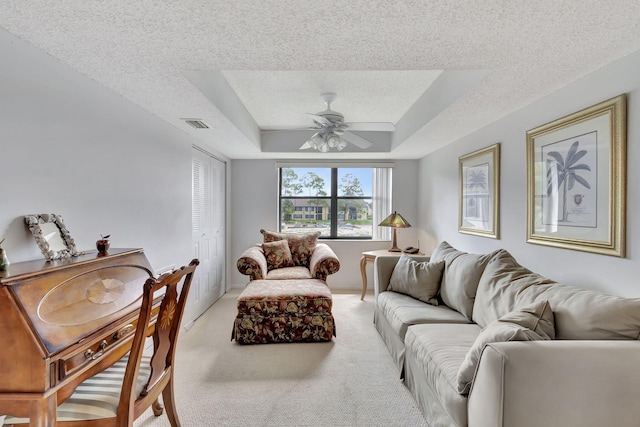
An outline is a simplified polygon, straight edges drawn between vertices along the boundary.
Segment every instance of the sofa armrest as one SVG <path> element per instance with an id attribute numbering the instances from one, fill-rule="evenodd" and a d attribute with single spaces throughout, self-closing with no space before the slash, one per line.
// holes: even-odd
<path id="1" fill-rule="evenodd" d="M 382 255 L 375 258 L 373 270 L 374 282 L 374 294 L 376 299 L 380 292 L 386 291 L 393 271 L 399 259 L 399 256 L 386 256 Z M 414 256 L 413 259 L 418 262 L 422 262 L 429 261 L 430 257 L 426 256 Z"/>
<path id="2" fill-rule="evenodd" d="M 485 347 L 480 360 L 468 401 L 468 427 L 509 426 L 529 427 L 540 426 L 637 426 L 640 419 L 640 372 L 637 365 L 640 358 L 640 341 L 583 341 L 565 340 L 560 341 L 507 342 L 490 344 Z"/>
<path id="3" fill-rule="evenodd" d="M 237 267 L 240 273 L 250 276 L 250 280 L 257 280 L 264 279 L 268 271 L 266 258 L 262 249 L 260 246 L 252 246 L 243 252 L 243 253 L 237 262 Z"/>
<path id="4" fill-rule="evenodd" d="M 325 243 L 317 243 L 315 248 L 311 256 L 309 266 L 311 277 L 317 279 L 325 281 L 328 275 L 335 273 L 340 270 L 340 263 L 334 251 Z"/>

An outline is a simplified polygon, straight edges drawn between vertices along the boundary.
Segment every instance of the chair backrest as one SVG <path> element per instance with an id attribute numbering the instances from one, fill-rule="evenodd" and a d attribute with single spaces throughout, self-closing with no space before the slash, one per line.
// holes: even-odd
<path id="1" fill-rule="evenodd" d="M 157 279 L 150 278 L 145 282 L 141 309 L 125 373 L 118 411 L 118 419 L 133 421 L 153 403 L 164 390 L 171 378 L 177 340 L 188 294 L 195 270 L 200 261 L 193 259 L 190 264 L 172 272 L 164 274 Z M 150 361 L 151 372 L 148 379 L 140 391 L 140 387 L 136 388 L 139 380 L 140 366 L 145 347 L 145 341 L 152 333 L 153 339 L 153 354 Z M 160 299 L 160 306 L 156 317 L 153 309 L 156 305 Z M 164 402 L 172 405 L 174 402 Z"/>

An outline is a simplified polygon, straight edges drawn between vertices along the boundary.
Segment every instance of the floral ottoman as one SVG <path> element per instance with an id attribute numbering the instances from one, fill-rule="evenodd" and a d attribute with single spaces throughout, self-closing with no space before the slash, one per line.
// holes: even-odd
<path id="1" fill-rule="evenodd" d="M 238 313 L 234 323 L 231 339 L 240 344 L 303 342 L 314 342 L 331 341 L 335 333 L 335 323 L 331 312 L 332 306 L 332 296 L 330 290 L 324 281 L 316 279 L 252 280 L 239 296 L 237 302 Z"/>

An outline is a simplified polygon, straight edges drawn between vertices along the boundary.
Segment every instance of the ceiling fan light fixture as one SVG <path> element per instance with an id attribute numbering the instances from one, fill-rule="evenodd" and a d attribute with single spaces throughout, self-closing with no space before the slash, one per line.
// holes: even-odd
<path id="1" fill-rule="evenodd" d="M 344 123 L 344 117 L 341 113 L 331 110 L 331 104 L 336 98 L 336 93 L 324 93 L 320 96 L 326 104 L 326 109 L 316 114 L 308 113 L 313 119 L 314 127 L 310 128 L 305 128 L 305 130 L 313 130 L 317 132 L 307 140 L 299 149 L 304 150 L 311 148 L 321 152 L 326 153 L 333 149 L 341 151 L 350 143 L 362 149 L 370 148 L 374 143 L 358 135 L 349 132 L 351 125 L 359 125 L 356 130 L 393 131 L 393 124 L 391 130 L 389 127 L 390 123 Z M 347 135 L 346 139 L 342 139 L 345 134 Z M 379 125 L 386 125 L 381 129 Z"/>
<path id="2" fill-rule="evenodd" d="M 336 134 L 331 134 L 327 139 L 327 143 L 330 148 L 337 148 L 341 141 L 340 137 Z"/>
<path id="3" fill-rule="evenodd" d="M 320 135 L 316 133 L 308 140 L 306 142 L 310 147 L 314 149 L 319 150 L 321 145 L 324 143 L 323 139 Z"/>

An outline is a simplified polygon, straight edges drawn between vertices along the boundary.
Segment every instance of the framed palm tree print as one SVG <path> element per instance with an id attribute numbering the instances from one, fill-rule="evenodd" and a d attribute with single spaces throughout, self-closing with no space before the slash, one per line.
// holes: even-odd
<path id="1" fill-rule="evenodd" d="M 459 232 L 492 238 L 498 238 L 499 216 L 499 182 L 500 144 L 496 144 L 460 157 L 459 158 L 459 215 L 458 228 Z"/>
<path id="2" fill-rule="evenodd" d="M 527 131 L 527 242 L 544 245 L 623 257 L 625 253 L 626 144 L 626 95 L 621 95 L 531 130 Z"/>

